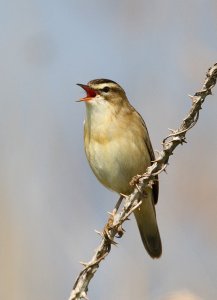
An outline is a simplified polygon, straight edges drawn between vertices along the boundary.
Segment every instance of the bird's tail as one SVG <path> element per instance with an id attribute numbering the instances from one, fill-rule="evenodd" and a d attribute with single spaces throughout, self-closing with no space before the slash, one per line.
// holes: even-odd
<path id="1" fill-rule="evenodd" d="M 146 250 L 152 258 L 159 258 L 161 255 L 162 251 L 162 247 L 161 240 L 158 228 L 155 210 L 153 199 L 153 194 L 151 190 L 147 191 L 147 195 L 138 209 L 135 210 L 134 213 L 140 233 L 142 241 Z"/>

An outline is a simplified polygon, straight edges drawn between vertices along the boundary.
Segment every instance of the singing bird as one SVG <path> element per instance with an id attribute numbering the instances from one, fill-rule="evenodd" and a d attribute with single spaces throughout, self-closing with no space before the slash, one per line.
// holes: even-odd
<path id="1" fill-rule="evenodd" d="M 127 195 L 131 193 L 133 189 L 129 184 L 133 176 L 144 173 L 147 168 L 155 158 L 154 152 L 152 147 L 147 128 L 144 121 L 141 116 L 130 103 L 123 88 L 114 81 L 106 79 L 95 79 L 86 84 L 77 84 L 86 91 L 86 96 L 78 101 L 85 101 L 86 107 L 86 116 L 84 124 L 84 143 L 86 156 L 93 172 L 99 181 L 107 188 L 121 194 Z M 162 251 L 162 246 L 156 218 L 155 205 L 158 200 L 158 189 L 159 191 L 158 177 L 151 188 L 147 188 L 143 196 L 142 204 L 134 212 L 140 233 L 144 246 L 149 254 L 153 258 L 160 258 Z"/>

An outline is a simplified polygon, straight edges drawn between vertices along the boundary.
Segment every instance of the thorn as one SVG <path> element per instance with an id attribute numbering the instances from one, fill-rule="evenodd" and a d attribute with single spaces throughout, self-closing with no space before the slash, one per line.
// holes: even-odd
<path id="1" fill-rule="evenodd" d="M 184 139 L 181 139 L 181 144 L 186 143 L 187 143 L 186 138 L 182 138 Z"/>
<path id="2" fill-rule="evenodd" d="M 109 212 L 106 212 L 111 216 L 113 216 L 113 213 Z"/>
<path id="3" fill-rule="evenodd" d="M 129 215 L 134 211 L 142 204 L 142 200 L 140 201 L 129 211 Z"/>
<path id="4" fill-rule="evenodd" d="M 102 237 L 102 232 L 99 231 L 95 229 L 94 231 L 99 235 Z"/>
<path id="5" fill-rule="evenodd" d="M 168 129 L 173 135 L 176 131 L 176 130 L 169 128 Z"/>
<path id="6" fill-rule="evenodd" d="M 193 96 L 189 94 L 188 95 L 192 101 L 194 100 L 194 96 Z"/>
<path id="7" fill-rule="evenodd" d="M 125 198 L 127 198 L 129 196 L 122 193 L 119 194 Z"/>
<path id="8" fill-rule="evenodd" d="M 89 264 L 81 261 L 79 263 L 85 267 L 86 268 Z"/>
<path id="9" fill-rule="evenodd" d="M 113 240 L 110 240 L 110 243 L 115 246 L 117 246 L 119 244 Z"/>

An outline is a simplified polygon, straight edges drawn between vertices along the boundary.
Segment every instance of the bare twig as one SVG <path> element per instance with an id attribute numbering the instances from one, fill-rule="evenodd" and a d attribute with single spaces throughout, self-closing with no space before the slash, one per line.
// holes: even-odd
<path id="1" fill-rule="evenodd" d="M 143 175 L 138 175 L 133 178 L 130 184 L 135 187 L 133 192 L 128 196 L 121 195 L 124 199 L 124 204 L 122 209 L 119 213 L 116 211 L 110 215 L 109 219 L 102 233 L 100 233 L 102 239 L 100 244 L 96 250 L 94 255 L 88 263 L 81 263 L 85 266 L 77 278 L 70 296 L 69 300 L 77 300 L 82 298 L 87 299 L 88 286 L 90 281 L 99 267 L 100 262 L 107 256 L 111 249 L 111 245 L 116 243 L 114 239 L 123 235 L 124 231 L 121 227 L 124 221 L 128 220 L 129 215 L 141 204 L 140 198 L 140 194 L 147 186 L 151 187 L 155 179 L 155 176 L 165 170 L 168 164 L 169 157 L 173 154 L 174 149 L 181 144 L 186 143 L 186 138 L 185 138 L 187 131 L 191 129 L 196 123 L 199 117 L 199 112 L 204 101 L 207 96 L 212 94 L 211 90 L 215 86 L 217 78 L 217 62 L 213 67 L 209 68 L 202 89 L 194 94 L 194 96 L 190 96 L 192 103 L 190 110 L 186 118 L 182 122 L 179 128 L 175 130 L 170 129 L 171 134 L 164 139 L 162 144 L 164 149 L 158 153 L 158 157 Z"/>

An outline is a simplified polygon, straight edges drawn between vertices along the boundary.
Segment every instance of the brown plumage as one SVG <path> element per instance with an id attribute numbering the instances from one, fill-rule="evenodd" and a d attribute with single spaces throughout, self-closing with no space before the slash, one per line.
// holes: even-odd
<path id="1" fill-rule="evenodd" d="M 142 174 L 155 158 L 148 132 L 145 123 L 140 115 L 132 106 L 129 102 L 123 89 L 116 82 L 106 79 L 98 79 L 89 82 L 87 85 L 80 85 L 87 91 L 87 97 L 80 100 L 86 102 L 86 117 L 84 127 L 84 134 L 85 152 L 91 168 L 99 181 L 106 187 L 118 193 L 127 194 L 132 193 L 132 187 L 128 184 L 134 175 Z M 144 246 L 151 257 L 156 258 L 160 256 L 162 251 L 161 241 L 157 224 L 155 209 L 154 205 L 158 202 L 158 180 L 156 180 L 152 189 L 147 187 L 142 205 L 134 212 Z"/>

